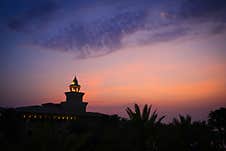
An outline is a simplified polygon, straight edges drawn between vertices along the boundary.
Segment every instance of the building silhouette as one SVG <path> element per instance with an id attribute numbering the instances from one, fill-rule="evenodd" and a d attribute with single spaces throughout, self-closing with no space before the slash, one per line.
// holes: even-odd
<path id="1" fill-rule="evenodd" d="M 108 116 L 108 115 L 100 113 L 91 112 L 87 112 L 86 109 L 88 102 L 83 102 L 83 97 L 85 93 L 79 91 L 81 86 L 80 86 L 76 77 L 76 75 L 74 79 L 72 82 L 69 86 L 69 91 L 65 93 L 66 99 L 64 102 L 56 103 L 46 103 L 39 105 L 32 106 L 18 107 L 14 109 L 18 116 L 19 117 L 23 119 L 34 120 L 71 120 L 86 119 L 90 119 L 98 117 L 104 117 Z M 4 110 L 7 110 L 3 108 L 1 109 L 2 114 L 4 114 Z"/>

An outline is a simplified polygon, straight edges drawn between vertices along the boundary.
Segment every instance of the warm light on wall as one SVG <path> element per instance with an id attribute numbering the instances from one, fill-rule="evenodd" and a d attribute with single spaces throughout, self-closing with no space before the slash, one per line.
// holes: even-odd
<path id="1" fill-rule="evenodd" d="M 61 115 L 48 115 L 34 114 L 26 114 L 28 115 L 24 114 L 23 113 L 22 118 L 27 119 L 41 119 L 56 120 L 76 120 L 79 119 L 75 116 Z"/>

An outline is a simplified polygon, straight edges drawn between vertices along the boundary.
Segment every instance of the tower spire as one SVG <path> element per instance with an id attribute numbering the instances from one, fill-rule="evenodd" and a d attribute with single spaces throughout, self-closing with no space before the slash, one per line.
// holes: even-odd
<path id="1" fill-rule="evenodd" d="M 78 81 L 75 75 L 73 82 L 72 80 L 72 82 L 69 86 L 70 92 L 79 92 L 80 90 L 80 84 L 79 86 Z"/>

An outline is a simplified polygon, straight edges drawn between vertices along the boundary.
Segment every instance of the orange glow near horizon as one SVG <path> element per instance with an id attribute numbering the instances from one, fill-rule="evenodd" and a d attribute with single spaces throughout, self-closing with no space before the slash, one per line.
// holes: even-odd
<path id="1" fill-rule="evenodd" d="M 131 48 L 128 48 L 98 59 L 81 60 L 80 63 L 82 69 L 88 69 L 79 72 L 78 76 L 82 91 L 86 92 L 85 99 L 95 105 L 107 105 L 140 102 L 141 103 L 150 102 L 148 103 L 167 105 L 174 104 L 174 105 L 187 103 L 186 100 L 206 100 L 206 104 L 210 98 L 225 98 L 226 84 L 225 75 L 226 61 L 218 58 L 210 54 L 212 56 L 193 56 L 203 51 L 197 51 L 183 45 L 173 44 L 179 42 L 175 41 L 174 43 L 166 44 L 161 44 L 153 46 L 147 46 L 136 48 L 131 52 Z M 96 65 L 96 68 L 88 68 L 89 65 Z M 169 47 L 174 51 L 167 51 Z M 124 61 L 125 57 L 130 60 Z M 114 60 L 113 63 L 108 60 Z M 195 102 L 198 104 L 203 102 Z"/>
<path id="2" fill-rule="evenodd" d="M 47 62 L 50 66 L 43 65 L 41 70 L 36 69 L 25 75 L 18 76 L 19 81 L 12 80 L 9 82 L 24 86 L 20 89 L 16 89 L 16 87 L 10 88 L 16 98 L 22 98 L 14 104 L 23 105 L 32 105 L 50 102 L 58 103 L 65 100 L 64 92 L 69 91 L 68 87 L 73 79 L 75 73 L 81 86 L 81 92 L 85 92 L 84 100 L 89 102 L 88 108 L 106 106 L 121 106 L 134 103 L 143 104 L 151 104 L 165 109 L 169 108 L 173 110 L 178 107 L 191 108 L 201 106 L 204 108 L 209 106 L 226 105 L 226 69 L 226 61 L 223 55 L 214 52 L 212 47 L 208 45 L 212 40 L 219 41 L 216 37 L 200 40 L 196 42 L 192 41 L 177 40 L 167 43 L 162 43 L 140 47 L 127 47 L 108 55 L 97 58 L 93 58 L 77 60 L 70 54 L 55 53 L 49 52 L 51 57 L 58 61 L 51 61 L 47 58 L 42 62 Z M 197 48 L 194 49 L 194 45 L 198 45 Z M 61 58 L 67 58 L 60 62 Z M 47 53 L 39 51 L 38 53 Z M 112 109 L 111 113 L 115 113 Z"/>

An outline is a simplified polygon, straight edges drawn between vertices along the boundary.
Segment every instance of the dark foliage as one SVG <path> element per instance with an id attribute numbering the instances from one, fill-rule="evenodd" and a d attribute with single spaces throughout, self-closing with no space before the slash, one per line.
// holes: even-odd
<path id="1" fill-rule="evenodd" d="M 28 151 L 32 150 L 43 151 L 47 151 L 51 150 L 58 151 L 107 151 L 123 151 L 127 150 L 134 151 L 167 151 L 171 150 L 176 151 L 221 151 L 226 150 L 225 146 L 226 130 L 226 108 L 221 108 L 210 112 L 208 122 L 204 121 L 193 121 L 189 115 L 184 116 L 180 115 L 170 123 L 167 124 L 161 123 L 165 116 L 159 117 L 157 111 L 151 111 L 152 107 L 147 105 L 141 110 L 139 106 L 135 103 L 134 110 L 126 107 L 126 112 L 128 113 L 129 119 L 122 118 L 116 115 L 108 116 L 93 120 L 79 120 L 71 122 L 72 121 L 38 121 L 22 120 L 16 111 L 12 109 L 6 110 L 0 114 L 0 146 L 2 151 Z"/>

